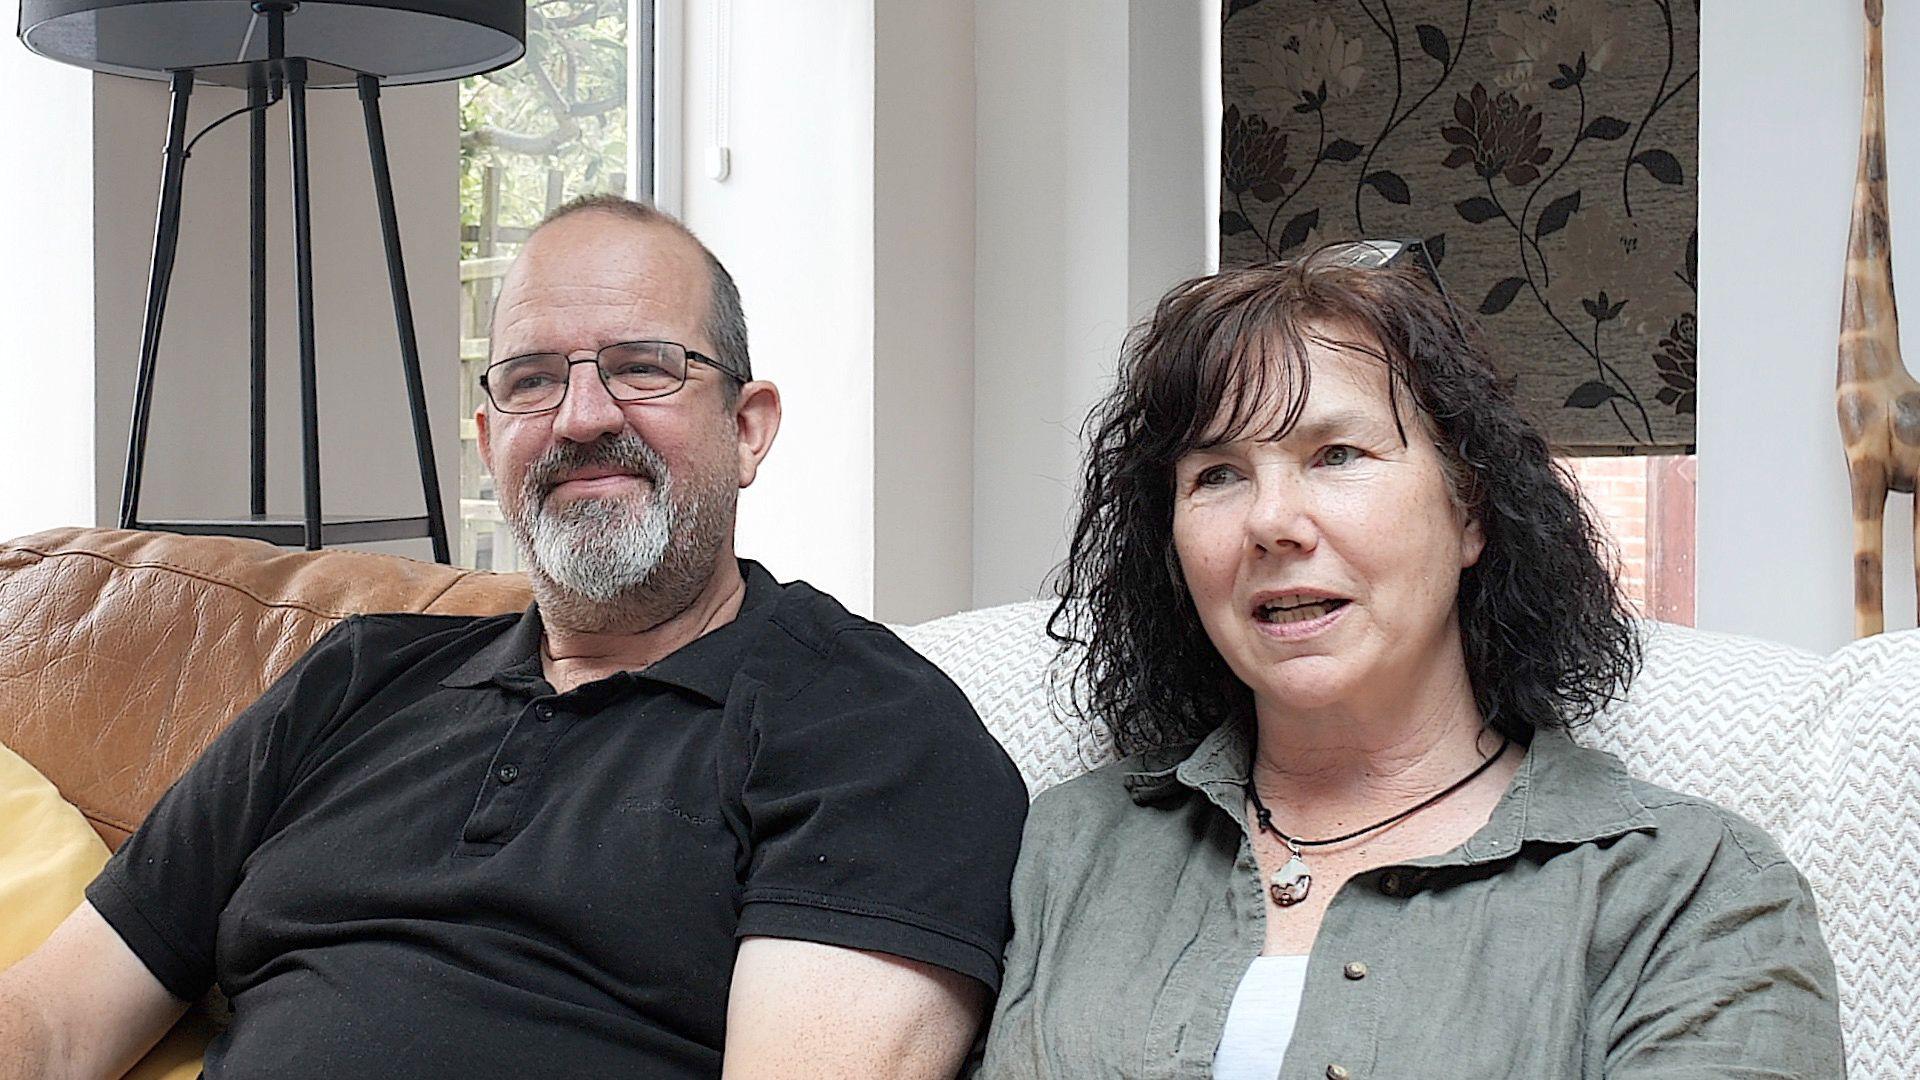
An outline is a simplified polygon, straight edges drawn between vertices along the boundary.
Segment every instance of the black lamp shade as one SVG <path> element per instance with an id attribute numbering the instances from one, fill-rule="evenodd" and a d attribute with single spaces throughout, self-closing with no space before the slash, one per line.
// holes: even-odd
<path id="1" fill-rule="evenodd" d="M 286 57 L 311 60 L 343 71 L 372 74 L 388 85 L 437 82 L 490 71 L 514 62 L 525 52 L 525 0 L 304 0 L 285 19 Z M 256 17 L 251 0 L 20 0 L 19 38 L 32 50 L 52 59 L 98 71 L 163 80 L 174 69 L 214 67 L 268 59 L 268 35 L 265 16 Z M 351 76 L 323 81 L 320 68 L 311 85 L 353 85 Z"/>

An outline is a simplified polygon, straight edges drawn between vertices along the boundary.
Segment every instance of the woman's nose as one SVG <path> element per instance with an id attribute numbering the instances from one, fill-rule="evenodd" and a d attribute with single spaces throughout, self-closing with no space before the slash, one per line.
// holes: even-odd
<path id="1" fill-rule="evenodd" d="M 1246 522 L 1249 542 L 1262 550 L 1275 551 L 1286 549 L 1309 551 L 1317 545 L 1318 529 L 1307 484 L 1294 476 L 1275 469 L 1258 477 Z"/>

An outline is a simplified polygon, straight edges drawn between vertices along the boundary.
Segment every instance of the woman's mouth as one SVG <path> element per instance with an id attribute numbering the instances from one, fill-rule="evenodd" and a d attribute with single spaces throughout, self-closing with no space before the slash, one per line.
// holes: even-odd
<path id="1" fill-rule="evenodd" d="M 1260 604 L 1254 610 L 1254 618 L 1264 632 L 1274 636 L 1291 639 L 1310 636 L 1333 624 L 1351 601 L 1340 598 L 1297 596 L 1283 596 Z"/>

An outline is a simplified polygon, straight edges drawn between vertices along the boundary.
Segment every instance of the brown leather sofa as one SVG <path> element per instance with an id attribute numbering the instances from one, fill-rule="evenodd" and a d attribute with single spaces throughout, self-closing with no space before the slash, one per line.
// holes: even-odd
<path id="1" fill-rule="evenodd" d="M 525 580 L 350 552 L 288 553 L 256 542 L 94 530 L 61 530 L 0 544 L 0 739 L 40 768 L 116 847 L 219 729 L 334 622 L 350 614 L 378 610 L 488 614 L 519 609 L 530 599 Z M 1582 734 L 1584 742 L 1618 754 L 1638 776 L 1715 799 L 1769 828 L 1813 884 L 1840 976 L 1850 1075 L 1920 1077 L 1919 895 L 1909 886 L 1920 877 L 1920 740 L 1913 737 L 1920 693 L 1920 630 L 1879 635 L 1824 656 L 1752 638 L 1651 623 L 1646 666 L 1628 694 Z M 1054 646 L 1043 630 L 1051 605 L 1031 602 L 966 612 L 896 630 L 962 688 L 1036 790 L 1069 778 L 1113 756 L 1055 715 Z"/>
<path id="2" fill-rule="evenodd" d="M 334 623 L 352 614 L 380 611 L 489 614 L 522 609 L 531 597 L 525 577 L 461 570 L 390 556 L 343 551 L 289 552 L 257 541 L 112 530 L 60 529 L 0 543 L 0 741 L 34 765 L 83 811 L 111 848 L 117 848 L 213 737 Z"/>

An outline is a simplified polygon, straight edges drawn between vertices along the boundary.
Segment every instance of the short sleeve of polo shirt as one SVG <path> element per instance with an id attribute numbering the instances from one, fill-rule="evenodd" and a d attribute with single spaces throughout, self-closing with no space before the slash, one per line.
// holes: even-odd
<path id="1" fill-rule="evenodd" d="M 339 710 L 354 674 L 359 619 L 349 619 L 332 628 L 254 703 L 243 710 L 168 791 L 85 891 L 88 900 L 171 995 L 183 1000 L 197 1000 L 215 980 L 215 941 L 222 913 L 239 883 L 245 862 L 271 827 L 274 815 L 311 738 Z"/>
<path id="2" fill-rule="evenodd" d="M 743 800 L 754 845 L 736 935 L 791 938 L 900 956 L 962 973 L 997 990 L 1010 917 L 1008 891 L 1028 802 L 1018 771 L 959 690 L 946 676 L 885 629 L 869 624 L 835 633 L 817 672 L 783 697 L 763 694 L 754 707 L 751 760 Z"/>

